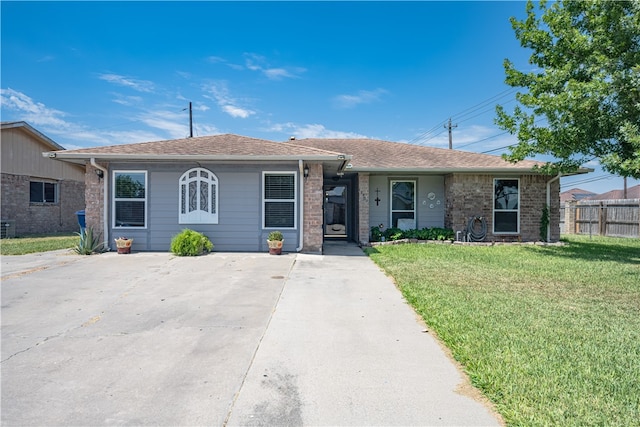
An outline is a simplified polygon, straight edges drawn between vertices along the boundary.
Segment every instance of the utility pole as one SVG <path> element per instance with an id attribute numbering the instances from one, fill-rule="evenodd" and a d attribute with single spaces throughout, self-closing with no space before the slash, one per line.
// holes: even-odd
<path id="1" fill-rule="evenodd" d="M 193 128 L 192 109 L 192 102 L 189 102 L 189 108 L 188 106 L 189 114 L 189 126 L 190 132 L 189 137 L 192 138 L 193 136 Z M 184 111 L 187 109 L 185 108 L 180 111 Z"/>
<path id="2" fill-rule="evenodd" d="M 193 136 L 193 129 L 192 110 L 192 102 L 189 102 L 189 118 L 190 134 L 190 138 L 194 137 Z"/>
<path id="3" fill-rule="evenodd" d="M 452 125 L 451 117 L 450 119 L 449 117 L 448 124 L 444 125 L 444 128 L 448 129 L 449 143 L 449 148 L 451 151 L 452 147 L 452 129 L 457 127 L 457 123 L 456 125 Z"/>

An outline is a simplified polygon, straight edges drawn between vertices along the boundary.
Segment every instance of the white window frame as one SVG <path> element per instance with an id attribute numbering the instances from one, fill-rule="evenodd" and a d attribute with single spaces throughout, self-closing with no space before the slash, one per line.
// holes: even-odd
<path id="1" fill-rule="evenodd" d="M 298 226 L 298 199 L 299 195 L 298 190 L 298 173 L 294 171 L 262 171 L 262 178 L 261 197 L 262 201 L 262 229 L 279 230 L 296 230 Z M 294 182 L 294 199 L 265 199 L 266 179 L 267 175 L 289 175 L 293 176 Z M 276 202 L 291 203 L 293 200 L 293 216 L 294 222 L 293 227 L 266 227 L 266 202 Z"/>
<path id="2" fill-rule="evenodd" d="M 493 178 L 493 186 L 492 190 L 493 194 L 492 201 L 493 199 L 493 234 L 498 235 L 516 235 L 520 234 L 520 209 L 521 189 L 520 178 L 516 177 L 502 177 L 498 178 Z M 517 207 L 514 209 L 496 209 L 496 186 L 497 182 L 502 180 L 517 181 L 518 189 Z M 517 225 L 517 231 L 496 231 L 496 212 L 515 212 L 517 217 L 516 223 Z"/>
<path id="3" fill-rule="evenodd" d="M 114 170 L 112 174 L 112 227 L 115 229 L 130 229 L 139 230 L 148 228 L 148 201 L 149 189 L 148 172 L 145 170 Z M 128 226 L 116 225 L 116 203 L 120 201 L 140 201 L 144 202 L 144 226 Z M 118 174 L 143 174 L 145 181 L 145 198 L 116 198 L 116 180 Z"/>
<path id="4" fill-rule="evenodd" d="M 178 199 L 179 203 L 178 208 L 179 224 L 218 224 L 219 212 L 219 181 L 216 175 L 208 169 L 200 167 L 196 167 L 188 170 L 181 176 L 178 182 Z M 202 182 L 206 182 L 208 187 L 208 201 L 214 200 L 213 206 L 209 206 L 209 210 L 213 210 L 216 212 L 210 212 L 200 209 L 202 205 L 200 198 L 200 186 Z M 191 212 L 186 212 L 189 204 L 189 182 L 196 182 L 198 210 Z M 196 172 L 196 176 L 192 178 L 188 177 L 192 172 Z M 201 176 L 202 172 L 208 174 L 209 178 L 205 178 Z M 185 213 L 182 213 L 182 207 L 185 207 Z M 186 200 L 182 197 L 186 194 Z"/>
<path id="5" fill-rule="evenodd" d="M 391 179 L 389 186 L 389 221 L 390 227 L 394 227 L 393 222 L 393 213 L 413 212 L 413 229 L 417 228 L 417 180 L 413 179 Z M 407 182 L 413 183 L 413 203 L 414 205 L 413 210 L 397 210 L 393 209 L 393 188 L 395 183 L 402 183 Z"/>

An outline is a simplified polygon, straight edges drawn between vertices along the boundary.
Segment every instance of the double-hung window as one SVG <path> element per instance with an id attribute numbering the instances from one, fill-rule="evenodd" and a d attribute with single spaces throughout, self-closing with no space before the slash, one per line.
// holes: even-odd
<path id="1" fill-rule="evenodd" d="M 179 216 L 179 224 L 218 224 L 218 181 L 216 176 L 208 170 L 203 168 L 195 168 L 189 170 L 182 175 L 179 181 L 179 193 L 180 197 Z"/>
<path id="2" fill-rule="evenodd" d="M 50 204 L 57 203 L 57 194 L 58 192 L 57 183 L 52 182 L 36 181 L 30 181 L 30 203 L 45 203 Z"/>
<path id="3" fill-rule="evenodd" d="M 398 180 L 391 180 L 391 226 L 400 228 L 406 230 L 416 228 L 416 210 L 415 195 L 416 181 Z"/>
<path id="4" fill-rule="evenodd" d="M 147 199 L 147 171 L 114 171 L 113 178 L 113 217 L 114 227 L 121 227 L 146 228 Z"/>
<path id="5" fill-rule="evenodd" d="M 263 172 L 263 228 L 270 228 L 289 229 L 296 228 L 296 210 L 297 202 L 296 198 L 297 190 L 296 192 L 297 181 L 295 172 Z"/>
<path id="6" fill-rule="evenodd" d="M 494 179 L 494 213 L 493 223 L 494 233 L 499 234 L 515 234 L 519 233 L 519 179 L 510 178 L 512 179 Z"/>

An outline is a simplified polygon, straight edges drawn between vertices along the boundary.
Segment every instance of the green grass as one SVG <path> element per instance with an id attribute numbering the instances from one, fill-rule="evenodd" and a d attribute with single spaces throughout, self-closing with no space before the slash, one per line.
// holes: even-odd
<path id="1" fill-rule="evenodd" d="M 370 257 L 392 276 L 408 301 L 451 350 L 455 358 L 461 363 L 473 382 L 494 404 L 509 425 L 575 425 L 640 425 L 640 239 L 593 238 L 573 236 L 565 238 L 565 246 L 504 245 L 500 246 L 417 245 L 379 246 L 368 250 Z"/>
<path id="2" fill-rule="evenodd" d="M 80 237 L 76 234 L 69 233 L 65 234 L 53 235 L 40 236 L 42 235 L 5 239 L 0 239 L 0 255 L 21 255 L 25 254 L 72 248 L 78 244 Z"/>

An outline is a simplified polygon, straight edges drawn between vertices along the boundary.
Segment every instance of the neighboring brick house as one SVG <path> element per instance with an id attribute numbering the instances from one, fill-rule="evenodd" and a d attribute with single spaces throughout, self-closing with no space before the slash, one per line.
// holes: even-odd
<path id="1" fill-rule="evenodd" d="M 206 233 L 220 251 L 266 251 L 266 236 L 273 229 L 281 230 L 285 236 L 285 251 L 321 252 L 325 240 L 344 240 L 367 244 L 372 226 L 404 228 L 446 227 L 464 233 L 470 221 L 481 218 L 486 226 L 485 241 L 539 241 L 541 219 L 544 207 L 550 205 L 549 240 L 559 240 L 559 176 L 542 175 L 533 169 L 537 162 L 528 161 L 512 164 L 496 156 L 368 139 L 307 139 L 276 142 L 228 134 L 183 139 L 52 152 L 56 159 L 86 165 L 87 225 L 101 232 L 106 229 L 110 241 L 119 236 L 134 238 L 134 250 L 168 250 L 172 236 L 185 227 Z"/>
<path id="2" fill-rule="evenodd" d="M 25 122 L 2 122 L 0 143 L 1 161 L 1 213 L 3 237 L 35 234 L 79 231 L 78 222 L 75 212 L 84 209 L 85 187 L 84 180 L 85 166 L 61 162 L 55 162 L 43 157 L 43 152 L 65 149 Z"/>

